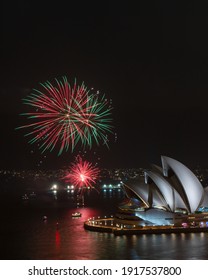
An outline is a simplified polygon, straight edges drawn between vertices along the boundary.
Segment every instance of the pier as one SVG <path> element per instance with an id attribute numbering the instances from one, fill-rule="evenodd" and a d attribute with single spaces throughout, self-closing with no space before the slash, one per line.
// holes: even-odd
<path id="1" fill-rule="evenodd" d="M 166 233 L 164 234 L 179 233 L 193 233 L 208 232 L 208 227 L 182 227 L 171 225 L 162 225 L 164 226 L 155 225 L 141 226 L 136 224 L 135 221 L 121 220 L 118 219 L 111 216 L 110 218 L 105 217 L 103 218 L 91 218 L 84 222 L 84 228 L 87 230 L 99 232 L 106 232 L 111 233 L 115 235 L 128 235 L 151 234 L 161 234 Z"/>

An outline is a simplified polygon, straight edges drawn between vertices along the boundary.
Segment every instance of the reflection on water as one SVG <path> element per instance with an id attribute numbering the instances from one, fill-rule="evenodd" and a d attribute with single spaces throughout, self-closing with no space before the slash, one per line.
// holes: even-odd
<path id="1" fill-rule="evenodd" d="M 208 233 L 194 233 L 186 234 L 182 233 L 178 234 L 162 234 L 122 236 L 114 236 L 113 234 L 87 231 L 83 228 L 83 222 L 89 218 L 113 214 L 116 210 L 115 206 L 122 197 L 114 193 L 112 194 L 107 194 L 95 198 L 90 196 L 89 197 L 84 208 L 77 208 L 83 215 L 79 218 L 72 218 L 72 213 L 77 211 L 76 205 L 67 200 L 60 200 L 58 196 L 56 200 L 47 199 L 48 197 L 39 198 L 36 202 L 25 204 L 20 203 L 14 204 L 12 202 L 2 203 L 0 208 L 3 214 L 1 225 L 1 246 L 0 255 L 1 259 L 74 259 L 78 260 L 123 259 L 187 259 L 208 259 Z M 45 215 L 47 216 L 47 220 L 41 219 Z"/>
<path id="2" fill-rule="evenodd" d="M 60 239 L 60 233 L 58 229 L 57 228 L 55 235 L 55 236 L 56 250 L 59 251 L 60 249 L 60 242 L 61 244 Z"/>

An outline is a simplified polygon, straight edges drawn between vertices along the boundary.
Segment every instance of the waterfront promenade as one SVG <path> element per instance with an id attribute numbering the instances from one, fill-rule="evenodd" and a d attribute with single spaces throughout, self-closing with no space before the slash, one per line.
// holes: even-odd
<path id="1" fill-rule="evenodd" d="M 164 233 L 168 234 L 173 233 L 191 233 L 208 232 L 208 227 L 182 227 L 170 225 L 158 226 L 152 225 L 144 226 L 138 225 L 135 221 L 123 220 L 118 219 L 111 216 L 110 218 L 105 217 L 103 218 L 91 218 L 84 222 L 84 228 L 87 230 L 101 232 L 105 232 L 112 233 L 115 235 L 132 235 L 137 234 L 135 235 L 142 234 L 160 234 Z"/>

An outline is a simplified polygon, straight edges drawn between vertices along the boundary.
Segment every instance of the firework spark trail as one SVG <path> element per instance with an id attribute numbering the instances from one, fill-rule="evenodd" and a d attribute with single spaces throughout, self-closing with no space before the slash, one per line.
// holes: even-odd
<path id="1" fill-rule="evenodd" d="M 65 179 L 66 182 L 69 182 L 77 188 L 80 188 L 82 193 L 84 188 L 84 187 L 88 187 L 92 189 L 93 189 L 100 172 L 99 168 L 95 167 L 93 164 L 85 160 L 82 160 L 81 156 L 78 155 L 76 158 L 75 162 L 72 163 L 70 167 L 69 171 L 67 174 L 63 179 Z"/>
<path id="2" fill-rule="evenodd" d="M 55 85 L 52 85 L 49 81 L 40 84 L 43 89 L 42 91 L 34 89 L 32 93 L 23 99 L 23 103 L 32 107 L 33 111 L 21 114 L 29 119 L 32 123 L 18 127 L 17 129 L 28 128 L 32 131 L 24 135 L 32 137 L 29 141 L 29 143 L 41 143 L 40 148 L 44 153 L 47 149 L 51 151 L 59 144 L 59 156 L 64 150 L 68 151 L 71 146 L 71 152 L 79 142 L 84 147 L 88 146 L 90 148 L 92 147 L 94 140 L 98 146 L 101 142 L 108 146 L 107 139 L 107 133 L 112 133 L 112 123 L 111 113 L 112 109 L 109 105 L 104 96 L 98 96 L 98 94 L 91 94 L 83 82 L 79 87 L 75 81 L 72 88 L 65 76 L 60 80 L 55 79 Z"/>

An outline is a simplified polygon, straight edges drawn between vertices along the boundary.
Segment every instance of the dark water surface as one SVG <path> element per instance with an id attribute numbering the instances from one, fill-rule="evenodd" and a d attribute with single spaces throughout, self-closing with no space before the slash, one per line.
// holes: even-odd
<path id="1" fill-rule="evenodd" d="M 36 198 L 23 202 L 19 196 L 1 196 L 0 202 L 1 202 L 0 256 L 1 259 L 9 260 L 18 259 L 22 260 L 35 259 L 90 260 L 115 260 L 158 259 L 208 259 L 208 233 L 172 234 L 148 235 L 134 236 L 115 236 L 109 233 L 103 233 L 86 231 L 83 227 L 84 221 L 91 217 L 108 215 L 115 213 L 117 203 L 122 200 L 123 194 L 115 190 L 111 192 L 96 194 L 86 194 L 85 203 L 85 207 L 77 208 L 72 197 L 64 193 L 56 199 L 50 193 L 38 194 Z M 82 213 L 82 218 L 72 218 L 71 214 L 78 210 Z M 45 214 L 48 218 L 45 223 L 42 218 Z M 57 229 L 57 221 L 59 225 Z"/>

